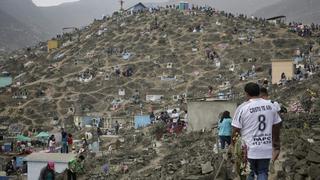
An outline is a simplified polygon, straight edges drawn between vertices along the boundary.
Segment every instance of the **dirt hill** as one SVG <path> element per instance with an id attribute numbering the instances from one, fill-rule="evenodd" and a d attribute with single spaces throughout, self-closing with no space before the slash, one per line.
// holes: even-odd
<path id="1" fill-rule="evenodd" d="M 270 59 L 275 58 L 291 58 L 295 48 L 303 47 L 311 41 L 300 37 L 292 33 L 288 33 L 286 29 L 275 26 L 262 21 L 246 19 L 239 17 L 226 17 L 223 13 L 211 17 L 199 12 L 194 17 L 175 10 L 169 10 L 151 15 L 140 15 L 124 17 L 120 16 L 114 16 L 106 20 L 95 22 L 80 31 L 80 41 L 74 40 L 69 46 L 63 47 L 48 53 L 37 47 L 28 52 L 23 50 L 19 51 L 4 63 L 3 69 L 11 73 L 15 77 L 21 75 L 15 82 L 20 82 L 20 86 L 2 94 L 1 102 L 7 104 L 0 115 L 18 118 L 30 125 L 32 120 L 34 125 L 39 125 L 56 117 L 61 120 L 71 116 L 67 113 L 69 108 L 73 108 L 79 114 L 91 113 L 110 114 L 135 114 L 140 109 L 130 101 L 136 92 L 140 92 L 140 100 L 144 105 L 144 110 L 147 110 L 149 105 L 145 101 L 146 95 L 164 95 L 164 100 L 162 104 L 156 106 L 163 107 L 175 103 L 172 99 L 173 95 L 186 94 L 188 98 L 205 96 L 208 86 L 214 86 L 214 93 L 232 91 L 237 92 L 243 83 L 239 81 L 239 75 L 251 70 L 254 64 L 257 72 L 256 80 L 266 78 L 270 69 Z M 28 91 L 28 99 L 11 99 L 14 89 Z M 115 111 L 110 111 L 112 100 L 123 99 L 122 107 Z M 214 60 L 207 59 L 205 51 L 206 47 L 216 53 Z M 86 83 L 78 81 L 81 74 L 87 76 L 92 75 L 92 79 Z M 131 55 L 128 60 L 124 60 L 120 51 L 127 52 Z M 118 96 L 119 89 L 125 89 L 125 96 Z M 132 76 L 126 78 L 123 73 L 132 70 Z M 235 71 L 229 71 L 230 66 L 234 66 Z M 193 32 L 195 28 L 199 28 L 199 32 Z M 120 70 L 120 75 L 116 74 L 116 69 Z M 220 67 L 215 66 L 220 62 Z M 172 64 L 172 68 L 166 66 Z M 224 84 L 229 82 L 230 86 Z"/>
<path id="2" fill-rule="evenodd" d="M 2 57 L 2 71 L 9 71 L 14 78 L 14 85 L 3 90 L 0 95 L 1 113 L 1 125 L 23 124 L 22 129 L 53 130 L 56 123 L 64 126 L 69 130 L 74 130 L 73 115 L 83 115 L 94 114 L 101 117 L 128 117 L 142 112 L 146 115 L 151 107 L 155 111 L 167 108 L 180 107 L 182 111 L 186 105 L 184 101 L 174 101 L 173 96 L 185 94 L 187 98 L 206 97 L 208 90 L 208 86 L 212 86 L 214 96 L 219 93 L 242 94 L 243 85 L 249 81 L 260 82 L 265 78 L 270 79 L 271 58 L 292 58 L 297 47 L 304 53 L 310 53 L 307 46 L 313 43 L 312 56 L 314 62 L 318 62 L 319 47 L 314 38 L 302 37 L 289 31 L 287 26 L 270 24 L 262 20 L 246 18 L 242 16 L 236 17 L 231 14 L 196 11 L 191 14 L 173 9 L 166 9 L 153 14 L 145 13 L 134 15 L 117 15 L 95 22 L 73 34 L 62 38 L 65 45 L 47 54 L 45 44 L 29 49 L 23 49 Z M 128 131 L 123 134 L 126 143 L 116 145 L 120 150 L 115 154 L 111 155 L 109 165 L 117 168 L 120 162 L 132 163 L 130 174 L 122 174 L 113 169 L 112 179 L 140 177 L 142 172 L 144 179 L 164 177 L 183 177 L 191 179 L 207 178 L 212 179 L 218 168 L 220 158 L 210 154 L 214 141 L 207 140 L 215 137 L 213 133 L 194 133 L 188 134 L 177 140 L 169 138 L 169 142 L 156 151 L 151 143 L 153 137 L 146 132 L 140 133 Z M 285 126 L 291 130 L 284 140 L 295 158 L 288 163 L 302 162 L 301 156 L 295 154 L 295 147 L 290 146 L 291 134 L 301 127 L 310 128 L 317 124 L 317 96 L 310 97 L 310 92 L 306 93 L 307 86 L 318 95 L 319 91 L 314 85 L 320 79 L 316 73 L 313 77 L 305 81 L 293 82 L 285 86 L 273 86 L 273 97 L 288 106 L 298 102 L 303 105 L 303 114 L 290 113 L 285 119 Z M 310 156 L 307 160 L 308 165 L 305 169 L 317 169 L 316 161 L 312 160 L 316 152 L 299 149 Z M 106 161 L 104 157 L 94 169 L 86 174 L 87 178 L 100 177 L 101 163 Z M 163 95 L 164 97 L 160 103 L 146 102 L 146 95 Z M 294 168 L 290 174 L 313 177 L 311 173 L 299 171 L 303 164 Z M 201 173 L 201 163 L 204 167 L 208 161 L 213 167 L 209 174 Z M 318 137 L 319 131 L 312 129 L 304 135 Z M 142 136 L 136 145 L 132 139 L 133 135 Z M 244 80 L 240 81 L 240 75 L 247 76 Z M 205 53 L 211 51 L 208 58 Z M 320 142 L 315 137 L 316 145 Z M 304 146 L 314 146 L 308 143 Z M 286 177 L 289 172 L 283 172 Z M 105 143 L 104 151 L 108 148 Z"/>

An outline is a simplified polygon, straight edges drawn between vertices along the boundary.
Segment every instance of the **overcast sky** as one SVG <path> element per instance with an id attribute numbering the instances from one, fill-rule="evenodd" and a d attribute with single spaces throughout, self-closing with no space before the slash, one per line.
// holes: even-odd
<path id="1" fill-rule="evenodd" d="M 73 2 L 78 1 L 80 0 L 31 0 L 38 6 L 53 6 L 58 5 L 62 3 L 69 2 Z M 149 2 L 165 2 L 169 0 L 129 0 L 124 2 L 130 4 L 133 2 L 144 2 L 142 3 Z M 118 3 L 119 0 L 107 0 L 105 1 L 110 1 L 110 2 L 114 1 L 114 2 Z"/>
<path id="2" fill-rule="evenodd" d="M 51 6 L 58 5 L 65 2 L 70 2 L 79 1 L 77 0 L 31 0 L 38 6 Z"/>

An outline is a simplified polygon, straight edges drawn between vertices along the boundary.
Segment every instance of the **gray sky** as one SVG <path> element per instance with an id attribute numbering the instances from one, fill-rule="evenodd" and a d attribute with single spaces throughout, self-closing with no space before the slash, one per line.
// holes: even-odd
<path id="1" fill-rule="evenodd" d="M 73 2 L 78 1 L 80 0 L 31 0 L 38 6 L 53 6 L 58 5 L 62 3 L 69 2 Z M 129 3 L 136 2 L 144 2 L 142 3 L 149 2 L 165 2 L 169 0 L 125 0 L 125 4 L 127 3 L 131 4 Z M 110 2 L 114 1 L 114 2 L 118 3 L 119 0 L 109 0 Z"/>
<path id="2" fill-rule="evenodd" d="M 70 2 L 79 1 L 77 0 L 31 0 L 38 6 L 51 6 L 58 5 L 65 2 Z"/>

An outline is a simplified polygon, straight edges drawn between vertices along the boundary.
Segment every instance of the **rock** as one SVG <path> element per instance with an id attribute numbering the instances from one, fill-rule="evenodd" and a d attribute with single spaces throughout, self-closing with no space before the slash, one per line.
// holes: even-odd
<path id="1" fill-rule="evenodd" d="M 318 145 L 314 145 L 314 147 L 313 145 L 311 149 L 316 153 L 319 155 L 320 155 L 320 146 Z"/>
<path id="2" fill-rule="evenodd" d="M 184 165 L 188 163 L 189 162 L 184 159 L 180 161 L 182 166 L 183 165 Z"/>
<path id="3" fill-rule="evenodd" d="M 294 180 L 304 180 L 305 179 L 302 175 L 298 174 L 295 174 L 294 176 Z"/>
<path id="4" fill-rule="evenodd" d="M 201 170 L 200 166 L 194 165 L 191 164 L 190 166 L 189 164 L 187 168 L 188 174 L 194 175 L 201 174 Z"/>
<path id="5" fill-rule="evenodd" d="M 308 155 L 306 159 L 311 162 L 315 163 L 320 164 L 320 158 L 319 154 L 318 154 L 313 151 L 309 151 Z"/>
<path id="6" fill-rule="evenodd" d="M 158 167 L 157 165 L 154 169 L 155 171 L 156 169 L 156 171 L 161 169 L 163 167 L 160 165 Z"/>
<path id="7" fill-rule="evenodd" d="M 281 180 L 285 179 L 286 177 L 286 175 L 284 171 L 278 171 L 277 174 L 276 179 Z"/>
<path id="8" fill-rule="evenodd" d="M 297 161 L 295 165 L 294 166 L 295 169 L 302 169 L 300 168 L 305 169 L 306 168 L 307 160 L 306 159 L 302 159 L 304 160 Z"/>
<path id="9" fill-rule="evenodd" d="M 192 175 L 185 178 L 187 180 L 197 180 L 201 177 L 194 175 Z"/>
<path id="10" fill-rule="evenodd" d="M 297 170 L 297 173 L 302 176 L 304 176 L 308 174 L 308 170 L 307 167 L 301 167 L 301 168 Z M 306 165 L 305 164 L 305 166 L 306 166 Z"/>
<path id="11" fill-rule="evenodd" d="M 294 155 L 299 159 L 304 159 L 307 155 L 307 154 L 306 150 L 299 150 L 295 152 Z"/>
<path id="12" fill-rule="evenodd" d="M 211 162 L 208 161 L 207 163 L 203 164 L 201 164 L 202 172 L 202 174 L 206 174 L 212 172 L 214 170 L 212 164 L 211 166 Z"/>
<path id="13" fill-rule="evenodd" d="M 312 178 L 310 179 L 315 179 L 319 178 L 320 166 L 320 165 L 312 164 L 311 164 L 310 168 L 309 166 L 308 175 Z"/>

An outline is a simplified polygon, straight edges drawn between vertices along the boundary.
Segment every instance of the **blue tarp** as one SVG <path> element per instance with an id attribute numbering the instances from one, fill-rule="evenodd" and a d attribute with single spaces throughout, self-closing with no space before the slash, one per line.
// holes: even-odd
<path id="1" fill-rule="evenodd" d="M 4 176 L 0 176 L 0 180 L 9 180 L 10 178 L 11 177 Z"/>
<path id="2" fill-rule="evenodd" d="M 151 120 L 149 115 L 145 116 L 136 116 L 134 117 L 135 127 L 136 129 L 142 127 L 144 127 L 150 124 L 151 124 Z"/>
<path id="3" fill-rule="evenodd" d="M 22 157 L 17 157 L 16 160 L 16 166 L 18 167 L 22 167 L 23 165 L 24 158 Z"/>
<path id="4" fill-rule="evenodd" d="M 8 86 L 12 84 L 12 77 L 0 77 L 0 88 L 3 87 L 4 87 Z"/>
<path id="5" fill-rule="evenodd" d="M 298 64 L 298 63 L 303 61 L 305 59 L 302 57 L 294 57 L 293 59 L 296 64 Z"/>

